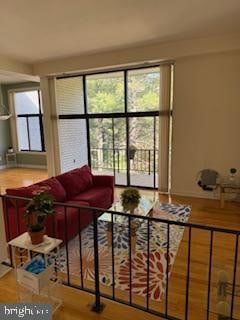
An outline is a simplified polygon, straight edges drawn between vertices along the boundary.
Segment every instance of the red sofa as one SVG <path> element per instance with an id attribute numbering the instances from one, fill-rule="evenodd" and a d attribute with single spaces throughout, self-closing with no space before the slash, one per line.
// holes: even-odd
<path id="1" fill-rule="evenodd" d="M 27 187 L 15 188 L 7 189 L 5 194 L 9 195 L 29 198 L 33 197 L 33 192 L 44 186 L 48 187 L 56 202 L 68 204 L 102 208 L 106 209 L 110 208 L 113 202 L 114 194 L 114 177 L 103 175 L 93 175 L 88 165 L 81 168 L 76 169 L 40 182 Z M 89 225 L 92 221 L 93 217 L 91 209 L 79 209 L 80 214 L 78 216 L 78 209 L 69 207 L 66 208 L 67 221 L 65 221 L 64 210 L 64 206 L 55 204 L 55 215 L 47 219 L 46 224 L 46 231 L 47 235 L 62 239 L 65 243 L 77 235 L 79 231 Z M 7 199 L 4 214 L 6 234 L 7 242 L 26 231 L 26 225 L 24 219 L 25 206 L 27 202 L 23 200 L 17 200 L 18 206 L 17 210 L 16 200 L 12 199 Z"/>

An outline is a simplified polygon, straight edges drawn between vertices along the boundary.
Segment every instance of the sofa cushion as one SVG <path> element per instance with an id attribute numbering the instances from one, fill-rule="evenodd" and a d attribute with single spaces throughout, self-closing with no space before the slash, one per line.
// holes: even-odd
<path id="1" fill-rule="evenodd" d="M 28 198 L 32 198 L 34 195 L 34 191 L 35 193 L 38 189 L 39 191 L 39 185 L 35 184 L 27 187 L 13 188 L 6 189 L 6 194 L 9 195 L 14 196 Z M 21 207 L 25 206 L 28 202 L 27 200 L 17 200 L 18 206 Z M 16 202 L 13 198 L 12 201 L 12 203 L 14 206 Z"/>
<path id="2" fill-rule="evenodd" d="M 108 187 L 92 187 L 92 188 L 74 197 L 71 201 L 85 201 L 89 203 L 89 206 L 107 209 L 107 208 L 111 207 L 112 203 L 112 195 L 113 191 L 112 188 Z"/>
<path id="3" fill-rule="evenodd" d="M 81 168 L 75 169 L 60 175 L 56 177 L 58 180 L 62 185 L 66 191 L 68 200 L 69 199 L 71 199 L 80 193 L 85 191 L 86 190 L 87 190 L 93 186 L 93 181 L 91 171 L 89 167 L 88 166 L 84 166 Z"/>
<path id="4" fill-rule="evenodd" d="M 8 208 L 7 212 L 4 211 L 6 236 L 7 241 L 9 241 L 16 237 L 20 234 L 25 232 L 27 228 L 26 229 L 26 224 L 24 220 L 25 208 L 23 207 L 19 207 L 18 211 L 13 207 L 12 206 Z"/>
<path id="5" fill-rule="evenodd" d="M 27 228 L 26 221 L 24 218 L 25 212 L 25 208 L 23 207 L 19 207 L 18 211 L 13 207 L 12 206 L 7 208 L 4 211 L 4 217 L 5 223 L 6 237 L 7 241 L 9 241 L 21 234 L 27 231 Z M 54 236 L 53 227 L 54 223 L 53 222 L 54 216 L 48 216 L 45 222 L 46 232 L 46 234 L 50 236 Z"/>
<path id="6" fill-rule="evenodd" d="M 78 224 L 80 224 L 80 230 L 81 230 L 88 226 L 93 220 L 93 214 L 91 209 L 85 208 L 80 208 L 78 209 L 77 209 L 79 213 L 79 219 Z M 89 207 L 89 203 L 84 201 L 79 201 L 79 200 L 77 201 L 67 201 L 66 204 L 73 205 L 88 207 Z"/>
<path id="7" fill-rule="evenodd" d="M 38 185 L 42 187 L 42 186 L 46 186 L 49 187 L 49 191 L 48 192 L 53 196 L 55 201 L 59 202 L 63 202 L 65 201 L 67 196 L 66 197 L 66 192 L 65 190 L 59 181 L 54 177 L 51 178 L 46 180 L 39 183 Z"/>

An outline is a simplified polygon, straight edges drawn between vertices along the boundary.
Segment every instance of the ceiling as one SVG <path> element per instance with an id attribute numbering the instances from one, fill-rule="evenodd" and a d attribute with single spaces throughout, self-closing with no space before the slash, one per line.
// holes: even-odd
<path id="1" fill-rule="evenodd" d="M 125 48 L 157 42 L 164 42 L 206 36 L 226 34 L 240 31 L 240 0 L 234 0 L 141 0 L 43 0 L 39 1 L 27 0 L 14 0 L 8 1 L 0 0 L 0 54 L 28 63 L 33 63 L 53 59 L 121 48 Z"/>

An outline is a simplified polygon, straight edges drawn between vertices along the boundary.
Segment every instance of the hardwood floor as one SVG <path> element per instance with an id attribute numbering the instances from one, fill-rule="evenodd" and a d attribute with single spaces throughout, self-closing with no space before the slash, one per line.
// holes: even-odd
<path id="1" fill-rule="evenodd" d="M 189 306 L 189 319 L 199 320 L 206 319 L 206 306 L 208 287 L 208 270 L 209 254 L 210 232 L 194 229 L 192 232 L 192 237 L 190 267 Z M 101 315 L 95 314 L 89 311 L 89 305 L 93 300 L 92 296 L 74 289 L 63 287 L 62 290 L 64 302 L 64 308 L 55 315 L 55 319 L 102 319 L 120 319 L 125 318 L 126 320 L 134 318 L 139 319 L 153 319 L 157 317 L 110 301 L 106 301 L 106 307 Z M 184 197 L 168 197 L 160 194 L 159 199 L 163 202 L 169 202 L 185 204 L 190 204 L 192 207 L 191 215 L 188 222 L 200 224 L 240 230 L 240 203 L 226 202 L 225 209 L 220 209 L 219 201 Z M 185 229 L 184 235 L 177 255 L 169 282 L 169 293 L 168 306 L 169 314 L 183 320 L 185 309 L 186 274 L 187 268 L 188 246 L 188 228 Z M 213 254 L 211 290 L 211 301 L 210 310 L 215 311 L 217 300 L 217 278 L 219 270 L 225 270 L 229 276 L 229 282 L 232 282 L 233 276 L 233 269 L 235 237 L 230 234 L 215 233 L 213 240 Z M 12 187 L 30 184 L 46 178 L 47 174 L 45 170 L 22 169 L 9 169 L 0 172 L 0 186 L 4 189 L 7 187 Z M 0 302 L 16 301 L 15 286 L 14 276 L 12 272 L 0 279 Z M 240 297 L 236 297 L 234 313 L 236 319 L 240 319 Z M 165 301 L 160 303 L 152 302 L 150 306 L 153 310 L 164 311 Z M 240 286 L 240 249 L 237 270 L 236 286 Z M 138 297 L 134 297 L 134 302 L 142 305 L 145 301 Z M 153 191 L 140 191 L 144 194 L 153 196 Z M 121 292 L 118 296 L 127 299 L 127 295 Z M 209 319 L 216 319 L 216 316 L 211 315 Z M 118 195 L 121 189 L 117 189 L 116 192 Z M 111 290 L 108 288 L 101 289 L 105 291 Z M 156 199 L 159 195 L 155 193 Z"/>
<path id="2" fill-rule="evenodd" d="M 0 193 L 4 193 L 7 188 L 12 188 L 16 187 L 27 186 L 42 180 L 47 179 L 47 170 L 42 169 L 42 170 L 38 169 L 18 168 L 7 168 L 9 169 L 0 170 Z"/>
<path id="3" fill-rule="evenodd" d="M 133 308 L 124 306 L 120 304 L 112 302 L 106 299 L 102 299 L 103 303 L 105 304 L 105 308 L 101 314 L 99 314 L 90 311 L 91 305 L 95 298 L 91 295 L 78 290 L 63 286 L 61 292 L 63 297 L 64 303 L 62 308 L 57 311 L 54 315 L 53 319 L 56 320 L 113 320 L 123 320 L 121 319 L 130 320 L 134 319 L 143 320 L 155 320 L 160 318 L 158 317 L 144 313 L 146 312 L 139 311 Z M 10 272 L 0 280 L 0 303 L 8 303 L 17 301 L 16 292 L 16 285 L 15 281 L 14 272 Z"/>

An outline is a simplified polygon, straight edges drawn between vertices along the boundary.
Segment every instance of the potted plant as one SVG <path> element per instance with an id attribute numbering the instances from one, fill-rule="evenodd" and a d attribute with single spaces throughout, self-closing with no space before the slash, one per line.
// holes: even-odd
<path id="1" fill-rule="evenodd" d="M 48 216 L 54 214 L 53 205 L 54 199 L 51 194 L 48 193 L 49 188 L 43 187 L 38 190 L 33 192 L 34 197 L 31 199 L 26 208 L 25 215 L 25 220 L 26 218 L 28 232 L 31 239 L 32 244 L 38 244 L 43 242 L 43 238 L 46 230 L 45 225 L 45 221 Z"/>
<path id="2" fill-rule="evenodd" d="M 124 210 L 128 211 L 129 210 L 132 214 L 134 211 L 134 210 L 138 205 L 141 197 L 139 191 L 135 188 L 126 188 L 121 194 L 121 202 L 124 209 Z"/>

